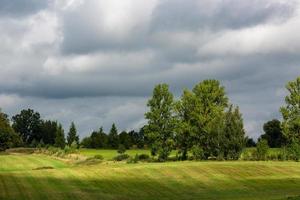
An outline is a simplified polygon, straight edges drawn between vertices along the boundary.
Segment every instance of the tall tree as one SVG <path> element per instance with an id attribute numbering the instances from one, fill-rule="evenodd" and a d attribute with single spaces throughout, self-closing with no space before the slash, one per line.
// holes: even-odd
<path id="1" fill-rule="evenodd" d="M 119 140 L 118 131 L 115 124 L 113 123 L 109 133 L 108 138 L 109 146 L 114 149 L 117 149 L 119 145 Z"/>
<path id="2" fill-rule="evenodd" d="M 108 137 L 104 132 L 102 126 L 97 133 L 96 131 L 92 132 L 92 133 L 90 137 L 91 139 L 91 148 L 104 148 L 108 147 Z"/>
<path id="3" fill-rule="evenodd" d="M 125 131 L 122 131 L 119 135 L 119 143 L 123 145 L 126 149 L 129 149 L 131 144 L 130 138 L 129 134 Z"/>
<path id="4" fill-rule="evenodd" d="M 250 138 L 247 136 L 246 135 L 245 142 L 246 147 L 255 147 L 256 145 L 255 140 L 254 142 L 253 138 Z"/>
<path id="5" fill-rule="evenodd" d="M 184 90 L 180 100 L 176 104 L 176 109 L 178 120 L 178 125 L 176 131 L 176 143 L 177 147 L 179 150 L 180 159 L 182 160 L 186 160 L 188 156 L 188 152 L 193 145 L 193 141 L 192 138 L 195 134 L 196 133 L 195 126 L 193 126 L 193 120 L 192 115 L 194 111 L 195 105 L 195 99 L 196 101 L 194 94 L 188 90 Z"/>
<path id="6" fill-rule="evenodd" d="M 65 136 L 64 131 L 61 124 L 59 124 L 56 131 L 55 146 L 63 149 L 65 146 Z"/>
<path id="7" fill-rule="evenodd" d="M 224 134 L 224 112 L 226 107 L 228 107 L 228 99 L 225 92 L 225 88 L 221 86 L 219 81 L 215 80 L 204 80 L 196 85 L 193 90 L 193 95 L 189 98 L 192 98 L 191 102 L 194 108 L 188 117 L 192 126 L 195 131 L 192 138 L 194 145 L 200 145 L 203 149 L 204 153 L 204 157 L 207 158 L 211 156 L 216 157 L 222 154 L 222 142 Z"/>
<path id="8" fill-rule="evenodd" d="M 241 115 L 238 107 L 234 108 L 231 104 L 228 110 L 225 115 L 224 139 L 223 142 L 224 150 L 223 148 L 224 156 L 227 159 L 236 160 L 239 158 L 242 151 L 245 146 L 245 134 L 243 122 L 242 115 Z"/>
<path id="9" fill-rule="evenodd" d="M 9 120 L 7 115 L 0 110 L 0 151 L 3 151 L 10 147 L 17 146 L 20 144 L 21 144 L 21 139 L 18 134 L 15 133 L 15 132 L 10 125 Z"/>
<path id="10" fill-rule="evenodd" d="M 77 130 L 74 122 L 72 122 L 70 126 L 69 131 L 67 137 L 67 142 L 69 146 L 74 142 L 78 145 L 76 146 L 79 146 L 79 136 L 77 134 Z"/>
<path id="11" fill-rule="evenodd" d="M 12 117 L 13 124 L 12 126 L 15 131 L 21 135 L 23 140 L 26 144 L 30 144 L 33 140 L 40 141 L 42 138 L 41 127 L 41 123 L 40 114 L 31 109 L 26 109 L 28 110 L 22 110 L 21 113 L 16 115 Z"/>
<path id="12" fill-rule="evenodd" d="M 284 135 L 285 135 L 289 142 L 290 143 L 294 142 L 292 141 L 300 142 L 300 77 L 298 77 L 295 81 L 291 81 L 285 86 L 289 93 L 286 97 L 285 100 L 286 105 L 282 107 L 281 108 L 280 110 L 282 114 L 283 118 L 282 126 Z"/>
<path id="13" fill-rule="evenodd" d="M 42 142 L 43 140 L 44 144 L 54 145 L 56 136 L 56 132 L 57 128 L 58 125 L 56 121 L 47 120 L 45 121 L 43 120 L 41 124 Z"/>
<path id="14" fill-rule="evenodd" d="M 158 153 L 159 159 L 162 160 L 166 160 L 171 152 L 174 146 L 174 135 L 175 127 L 176 123 L 174 115 L 174 108 L 173 95 L 169 90 L 169 86 L 166 84 L 160 84 L 154 87 L 152 98 L 148 102 L 147 106 L 151 109 L 145 114 L 145 118 L 149 121 L 145 129 L 145 134 L 151 142 L 151 148 L 152 154 Z"/>
<path id="15" fill-rule="evenodd" d="M 261 139 L 263 139 L 267 140 L 269 147 L 274 148 L 278 148 L 284 146 L 286 142 L 286 140 L 283 134 L 280 121 L 276 119 L 274 119 L 264 124 L 263 129 L 265 133 L 266 134 L 261 135 Z"/>

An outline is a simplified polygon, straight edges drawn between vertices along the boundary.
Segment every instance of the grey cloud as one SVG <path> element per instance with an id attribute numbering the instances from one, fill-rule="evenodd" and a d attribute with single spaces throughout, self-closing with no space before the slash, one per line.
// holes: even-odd
<path id="1" fill-rule="evenodd" d="M 21 0 L 1 0 L 0 3 L 0 16 L 13 17 L 20 17 L 32 14 L 42 9 L 46 9 L 48 5 L 48 0 L 25 0 L 27 1 Z"/>
<path id="2" fill-rule="evenodd" d="M 222 1 L 218 0 L 216 1 L 204 0 L 167 0 L 162 2 L 154 12 L 153 15 L 152 27 L 155 31 L 159 30 L 180 30 L 184 29 L 187 30 L 210 29 L 237 29 L 251 26 L 263 23 L 266 23 L 271 20 L 278 19 L 284 19 L 292 15 L 295 7 L 295 2 L 291 3 L 287 3 L 265 0 L 264 1 L 258 0 L 251 1 L 229 0 Z"/>

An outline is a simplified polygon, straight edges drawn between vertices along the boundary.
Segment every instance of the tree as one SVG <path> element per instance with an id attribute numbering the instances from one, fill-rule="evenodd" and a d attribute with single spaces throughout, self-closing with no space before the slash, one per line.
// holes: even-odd
<path id="1" fill-rule="evenodd" d="M 59 124 L 56 131 L 55 146 L 63 149 L 65 146 L 65 138 L 64 131 L 61 124 Z"/>
<path id="2" fill-rule="evenodd" d="M 104 148 L 108 147 L 108 137 L 104 132 L 102 127 L 101 127 L 98 132 L 94 131 L 92 133 L 90 137 L 91 139 L 91 148 Z"/>
<path id="3" fill-rule="evenodd" d="M 195 146 L 194 146 L 192 137 L 196 134 L 196 129 L 193 123 L 193 119 L 192 117 L 194 110 L 195 106 L 195 102 L 196 100 L 194 94 L 188 90 L 184 90 L 180 100 L 176 104 L 176 109 L 178 120 L 178 125 L 176 131 L 176 143 L 177 147 L 179 150 L 178 152 L 181 160 L 186 160 L 188 157 L 188 152 L 191 148 L 196 152 L 194 156 L 198 159 L 203 155 L 199 156 L 198 157 L 197 151 L 198 153 L 200 148 L 201 149 L 203 154 L 203 151 L 201 147 Z"/>
<path id="4" fill-rule="evenodd" d="M 223 154 L 222 149 L 222 144 L 224 137 L 224 112 L 226 107 L 228 107 L 228 99 L 225 92 L 225 88 L 220 85 L 219 81 L 215 80 L 205 80 L 197 84 L 194 88 L 192 92 L 187 91 L 185 92 L 188 100 L 185 106 L 186 108 L 188 106 L 185 118 L 186 126 L 190 132 L 191 136 L 190 140 L 191 142 L 190 146 L 195 146 L 202 147 L 203 151 L 204 158 L 221 156 Z"/>
<path id="5" fill-rule="evenodd" d="M 145 118 L 149 121 L 145 128 L 145 134 L 150 141 L 151 145 L 151 149 L 153 154 L 158 153 L 159 159 L 162 160 L 166 160 L 171 152 L 174 146 L 174 135 L 175 127 L 176 123 L 174 115 L 174 108 L 173 95 L 169 90 L 169 86 L 166 84 L 160 84 L 155 87 L 153 91 L 153 95 L 151 99 L 150 98 L 147 105 L 150 110 L 145 114 Z"/>
<path id="6" fill-rule="evenodd" d="M 83 146 L 85 148 L 93 148 L 91 144 L 92 142 L 91 137 L 84 137 L 81 142 L 81 146 Z"/>
<path id="7" fill-rule="evenodd" d="M 280 120 L 274 119 L 264 124 L 263 129 L 265 133 L 266 134 L 261 135 L 261 139 L 263 139 L 267 140 L 268 144 L 271 148 L 279 148 L 285 145 L 286 141 L 282 131 L 281 124 Z"/>
<path id="8" fill-rule="evenodd" d="M 268 143 L 265 139 L 262 139 L 258 141 L 256 149 L 256 154 L 258 155 L 256 155 L 258 160 L 265 160 L 267 155 L 268 151 L 269 148 Z"/>
<path id="9" fill-rule="evenodd" d="M 24 142 L 28 145 L 35 139 L 36 141 L 40 141 L 42 139 L 41 124 L 40 114 L 31 109 L 26 109 L 28 110 L 22 110 L 21 113 L 16 115 L 12 117 L 13 124 L 12 126 L 15 131 L 20 134 Z"/>
<path id="10" fill-rule="evenodd" d="M 73 121 L 70 126 L 67 138 L 67 142 L 70 147 L 71 145 L 74 141 L 77 145 L 78 147 L 79 145 L 79 135 L 78 137 L 76 127 Z"/>
<path id="11" fill-rule="evenodd" d="M 42 138 L 41 140 L 45 143 L 44 144 L 54 145 L 56 136 L 57 125 L 58 126 L 56 121 L 47 120 L 45 121 L 43 120 L 41 124 L 41 128 Z"/>
<path id="12" fill-rule="evenodd" d="M 248 138 L 250 137 L 246 136 L 245 141 L 246 147 L 256 147 L 256 144 L 254 140 L 252 139 L 254 138 Z"/>
<path id="13" fill-rule="evenodd" d="M 285 101 L 286 105 L 282 107 L 281 108 L 280 110 L 282 114 L 283 118 L 282 126 L 283 130 L 283 132 L 289 143 L 292 143 L 293 141 L 300 142 L 300 77 L 298 77 L 295 81 L 291 81 L 285 86 L 289 93 L 287 97 L 286 95 Z"/>
<path id="14" fill-rule="evenodd" d="M 8 117 L 5 113 L 1 112 L 1 108 L 0 110 L 0 151 L 3 151 L 7 149 L 8 148 L 20 145 L 21 143 L 21 139 L 18 134 L 15 133 L 15 132 L 10 125 Z"/>
<path id="15" fill-rule="evenodd" d="M 243 122 L 242 115 L 241 115 L 238 107 L 234 108 L 231 104 L 228 110 L 225 115 L 225 123 L 223 147 L 224 157 L 227 159 L 236 160 L 239 158 L 242 151 L 245 145 L 245 132 Z"/>
<path id="16" fill-rule="evenodd" d="M 130 137 L 128 133 L 126 131 L 122 131 L 119 135 L 119 143 L 123 145 L 126 149 L 129 149 L 131 145 Z"/>
<path id="17" fill-rule="evenodd" d="M 110 148 L 117 149 L 119 145 L 119 141 L 118 132 L 115 124 L 113 123 L 108 136 L 108 143 Z"/>

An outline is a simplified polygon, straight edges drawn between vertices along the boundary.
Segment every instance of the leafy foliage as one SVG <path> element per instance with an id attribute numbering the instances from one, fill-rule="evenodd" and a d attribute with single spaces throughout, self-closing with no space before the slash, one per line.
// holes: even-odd
<path id="1" fill-rule="evenodd" d="M 286 141 L 286 139 L 282 132 L 281 123 L 279 120 L 275 119 L 274 119 L 270 121 L 266 123 L 265 123 L 263 127 L 265 134 L 261 135 L 261 138 L 266 140 L 268 141 L 268 145 L 272 148 L 277 148 L 282 147 L 285 145 Z"/>
<path id="2" fill-rule="evenodd" d="M 299 142 L 300 140 L 300 77 L 298 77 L 295 81 L 291 81 L 285 86 L 289 93 L 287 97 L 286 95 L 285 101 L 286 105 L 282 107 L 281 108 L 280 110 L 282 114 L 284 120 L 282 124 L 283 132 L 287 138 L 290 144 L 293 140 Z"/>
<path id="3" fill-rule="evenodd" d="M 151 99 L 150 98 L 147 105 L 150 109 L 145 115 L 146 119 L 148 120 L 148 124 L 145 128 L 145 134 L 151 142 L 151 150 L 153 154 L 158 154 L 160 160 L 166 160 L 168 157 L 174 146 L 174 135 L 175 127 L 176 123 L 174 113 L 174 107 L 173 96 L 171 92 L 170 94 L 169 88 L 167 84 L 160 84 L 155 87 L 153 91 L 153 95 Z"/>
<path id="4" fill-rule="evenodd" d="M 67 138 L 67 142 L 69 146 L 74 142 L 78 145 L 76 146 L 79 147 L 79 135 L 78 137 L 77 132 L 74 122 L 72 122 L 69 130 Z"/>
<path id="5" fill-rule="evenodd" d="M 64 149 L 66 144 L 65 143 L 65 138 L 64 131 L 61 124 L 59 124 L 56 131 L 55 146 L 56 147 L 60 147 L 58 148 Z"/>

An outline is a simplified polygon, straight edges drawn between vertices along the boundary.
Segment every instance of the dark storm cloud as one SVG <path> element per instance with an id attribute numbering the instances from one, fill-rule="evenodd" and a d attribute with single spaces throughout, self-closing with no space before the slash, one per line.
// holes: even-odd
<path id="1" fill-rule="evenodd" d="M 48 0 L 1 0 L 0 3 L 0 16 L 15 17 L 20 17 L 32 14 L 42 9 L 43 9 L 47 8 L 48 2 Z"/>

